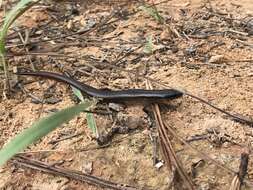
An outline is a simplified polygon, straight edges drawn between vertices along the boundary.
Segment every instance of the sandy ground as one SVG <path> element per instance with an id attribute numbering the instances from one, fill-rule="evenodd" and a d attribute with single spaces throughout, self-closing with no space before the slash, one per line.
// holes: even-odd
<path id="1" fill-rule="evenodd" d="M 146 12 L 141 11 L 129 16 L 134 11 L 138 10 L 140 3 L 123 1 L 98 3 L 86 2 L 49 2 L 35 6 L 19 19 L 15 24 L 17 30 L 24 35 L 24 28 L 29 28 L 32 41 L 39 41 L 89 28 L 98 23 L 100 18 L 107 18 L 113 11 L 117 12 L 113 17 L 114 22 L 103 26 L 87 35 L 79 35 L 62 38 L 45 43 L 39 43 L 26 49 L 22 47 L 8 48 L 10 69 L 14 67 L 31 68 L 30 59 L 37 69 L 59 72 L 67 71 L 75 75 L 78 80 L 100 88 L 126 89 L 139 87 L 145 88 L 145 79 L 138 75 L 144 75 L 153 79 L 160 83 L 184 90 L 201 97 L 230 112 L 253 117 L 253 20 L 253 4 L 251 0 L 232 1 L 224 0 L 205 1 L 201 0 L 179 1 L 172 0 L 156 5 L 157 9 L 167 24 L 161 24 Z M 98 146 L 87 126 L 84 113 L 53 132 L 26 150 L 30 158 L 91 174 L 111 181 L 149 189 L 168 189 L 172 176 L 165 164 L 161 169 L 154 168 L 152 159 L 153 153 L 149 127 L 150 123 L 141 105 L 125 108 L 118 115 L 128 118 L 123 125 L 132 129 L 128 134 L 114 134 L 108 147 L 102 148 Z M 252 149 L 253 131 L 249 126 L 233 121 L 211 108 L 189 97 L 185 96 L 172 102 L 174 108 L 163 112 L 163 119 L 185 140 L 196 139 L 189 142 L 205 154 L 222 163 L 234 171 L 238 171 L 241 153 Z M 73 94 L 67 85 L 47 80 L 37 82 L 31 78 L 23 79 L 30 82 L 24 85 L 27 94 L 16 88 L 9 100 L 2 100 L 0 104 L 0 147 L 39 118 L 46 116 L 52 110 L 60 110 L 76 103 Z M 10 163 L 0 169 L 0 189 L 102 189 L 69 179 L 15 166 Z M 210 161 L 202 158 L 198 153 L 172 138 L 173 145 L 178 157 L 198 189 L 229 189 L 234 176 Z M 132 48 L 137 48 L 151 36 L 154 45 L 152 54 L 144 54 L 145 47 L 137 50 L 116 63 L 117 59 Z M 114 123 L 109 117 L 96 115 L 96 120 L 99 131 L 106 133 Z M 53 53 L 72 56 L 68 57 L 47 55 L 13 56 L 14 53 L 27 51 Z M 11 31 L 6 45 L 12 45 L 20 43 L 17 32 Z M 250 158 L 246 179 L 252 180 L 253 164 Z M 33 97 L 46 101 L 43 105 L 35 101 Z M 74 134 L 80 134 L 75 137 L 64 140 L 59 140 Z M 244 185 L 241 189 L 252 189 Z M 196 141 L 197 136 L 205 137 Z M 113 69 L 107 64 L 114 64 Z M 160 152 L 159 159 L 164 159 Z M 154 84 L 157 89 L 162 87 Z M 118 8 L 120 4 L 126 4 Z"/>

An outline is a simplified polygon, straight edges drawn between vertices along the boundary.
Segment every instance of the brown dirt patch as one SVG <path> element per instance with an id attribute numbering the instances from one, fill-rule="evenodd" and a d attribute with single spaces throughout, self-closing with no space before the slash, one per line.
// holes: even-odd
<path id="1" fill-rule="evenodd" d="M 160 13 L 164 17 L 166 24 L 160 24 L 153 18 L 143 11 L 131 14 L 139 8 L 139 3 L 122 1 L 112 4 L 107 2 L 85 3 L 76 1 L 71 3 L 65 2 L 42 3 L 33 8 L 17 21 L 15 30 L 10 31 L 7 43 L 10 67 L 21 67 L 30 68 L 30 59 L 37 69 L 60 72 L 67 71 L 75 75 L 78 80 L 100 88 L 126 89 L 140 87 L 145 89 L 145 80 L 136 77 L 143 74 L 161 83 L 190 92 L 203 98 L 228 111 L 240 113 L 249 117 L 253 115 L 253 53 L 253 10 L 252 0 L 235 1 L 221 0 L 213 0 L 210 4 L 203 0 L 179 1 L 172 0 L 155 6 Z M 152 145 L 147 128 L 149 122 L 140 105 L 134 108 L 123 109 L 123 114 L 142 119 L 143 123 L 132 132 L 113 136 L 111 144 L 105 148 L 99 148 L 95 141 L 90 138 L 92 134 L 86 126 L 86 122 L 82 114 L 67 124 L 51 133 L 40 141 L 26 150 L 32 158 L 51 163 L 60 163 L 59 166 L 84 172 L 91 168 L 90 174 L 119 183 L 123 183 L 138 187 L 154 189 L 168 189 L 172 176 L 165 165 L 158 170 L 152 164 Z M 201 151 L 232 169 L 238 171 L 240 156 L 246 147 L 252 148 L 252 130 L 249 126 L 237 123 L 225 117 L 220 113 L 186 96 L 181 99 L 171 102 L 176 108 L 163 113 L 163 117 L 176 132 L 180 136 L 187 140 L 202 134 L 206 139 L 190 142 Z M 26 90 L 34 96 L 28 96 L 17 89 L 9 100 L 2 100 L 0 104 L 0 146 L 2 146 L 18 133 L 38 119 L 47 115 L 51 110 L 65 108 L 75 103 L 71 90 L 65 85 L 46 80 L 34 82 L 25 85 Z M 0 189 L 101 189 L 96 187 L 65 178 L 46 174 L 36 171 L 16 167 L 9 163 L 0 170 Z M 178 157 L 193 180 L 198 189 L 229 189 L 233 176 L 206 159 L 204 162 L 197 153 L 174 139 L 172 141 Z M 131 53 L 122 60 L 115 63 L 118 58 L 128 52 L 130 48 L 136 48 L 143 44 L 148 36 L 152 36 L 155 49 L 153 53 L 148 55 L 143 53 L 143 48 Z M 114 11 L 115 15 L 101 26 L 89 34 L 83 35 L 68 36 L 43 43 L 41 41 L 63 36 L 82 30 L 89 30 Z M 27 28 L 30 36 L 29 40 L 36 43 L 25 48 L 13 46 L 20 43 L 17 31 L 24 36 Z M 97 124 L 101 131 L 106 130 L 111 127 L 113 122 L 110 118 L 102 116 L 96 116 Z M 43 106 L 35 102 L 34 95 L 41 100 L 49 98 L 57 103 L 51 104 L 46 102 Z M 45 53 L 49 55 L 17 56 L 20 52 L 24 54 L 27 50 L 32 53 Z M 81 133 L 76 137 L 55 143 L 51 141 L 71 135 Z M 250 160 L 247 179 L 252 180 L 252 161 Z M 176 35 L 175 31 L 179 31 L 180 37 Z M 244 190 L 251 188 L 243 185 Z M 112 69 L 107 64 L 114 64 Z M 52 56 L 57 53 L 62 56 Z M 127 69 L 130 73 L 122 71 Z M 72 57 L 62 57 L 67 55 Z"/>

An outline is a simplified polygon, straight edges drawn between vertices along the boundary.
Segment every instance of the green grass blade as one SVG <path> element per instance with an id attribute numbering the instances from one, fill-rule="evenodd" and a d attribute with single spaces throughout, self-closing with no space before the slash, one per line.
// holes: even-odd
<path id="1" fill-rule="evenodd" d="M 87 113 L 86 116 L 87 124 L 90 129 L 93 133 L 94 134 L 97 136 L 97 130 L 96 121 L 95 123 L 94 115 L 91 113 Z"/>
<path id="2" fill-rule="evenodd" d="M 153 43 L 153 39 L 152 36 L 148 36 L 146 40 L 145 47 L 144 45 L 143 52 L 147 54 L 151 54 L 153 51 L 153 47 L 154 47 Z"/>
<path id="3" fill-rule="evenodd" d="M 161 24 L 165 23 L 164 22 L 164 18 L 160 15 L 158 11 L 155 7 L 149 6 L 143 5 L 145 6 L 142 6 L 138 7 L 143 11 L 147 13 L 151 16 L 158 22 Z"/>
<path id="4" fill-rule="evenodd" d="M 81 91 L 76 88 L 72 86 L 71 85 L 72 90 L 75 95 L 75 97 L 76 95 L 78 99 L 82 102 L 84 102 L 84 98 L 81 92 Z"/>
<path id="5" fill-rule="evenodd" d="M 5 67 L 6 65 L 4 56 L 0 51 L 0 70 L 3 70 L 7 68 Z"/>
<path id="6" fill-rule="evenodd" d="M 4 23 L 1 29 L 0 36 L 0 53 L 4 54 L 5 49 L 4 42 L 5 38 L 7 34 L 7 32 L 12 23 L 21 15 L 28 9 L 33 5 L 41 0 L 21 0 L 17 5 L 13 7 L 11 11 L 7 14 L 4 20 Z"/>
<path id="7" fill-rule="evenodd" d="M 30 128 L 26 129 L 15 137 L 0 150 L 0 166 L 2 165 L 9 159 L 13 156 L 20 151 L 24 150 L 27 146 L 33 143 L 37 140 L 46 135 L 62 124 L 69 121 L 71 119 L 82 111 L 88 108 L 91 104 L 90 102 L 86 102 L 72 107 L 70 107 L 53 114 L 50 116 L 42 119 L 37 122 L 34 123 Z"/>
<path id="8" fill-rule="evenodd" d="M 94 117 L 95 116 L 91 113 L 87 113 L 86 116 L 87 124 L 89 128 L 90 128 L 94 135 L 95 134 L 97 137 L 97 128 L 96 123 Z M 76 89 L 75 87 L 71 86 L 72 89 L 74 94 L 78 97 L 80 101 L 84 102 L 84 98 L 80 90 Z M 92 104 L 94 105 L 97 103 L 95 102 Z"/>

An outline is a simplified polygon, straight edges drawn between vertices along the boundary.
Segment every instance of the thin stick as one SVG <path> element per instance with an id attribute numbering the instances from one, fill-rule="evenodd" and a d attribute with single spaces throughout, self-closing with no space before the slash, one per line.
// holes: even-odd
<path id="1" fill-rule="evenodd" d="M 22 156 L 15 156 L 11 161 L 11 162 L 22 166 L 28 168 L 41 171 L 55 175 L 61 176 L 69 178 L 83 182 L 93 185 L 94 185 L 106 188 L 118 190 L 135 190 L 139 189 L 139 188 L 123 184 L 119 184 L 109 181 L 90 175 L 82 173 L 78 171 L 72 170 L 67 169 L 53 166 L 49 164 L 35 160 Z"/>

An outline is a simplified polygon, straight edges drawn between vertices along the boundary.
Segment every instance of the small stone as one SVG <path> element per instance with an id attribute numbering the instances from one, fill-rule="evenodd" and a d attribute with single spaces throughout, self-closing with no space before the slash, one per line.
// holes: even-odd
<path id="1" fill-rule="evenodd" d="M 161 162 L 156 163 L 155 166 L 158 170 L 159 169 L 164 165 L 164 163 L 160 161 Z"/>
<path id="2" fill-rule="evenodd" d="M 119 112 L 124 110 L 124 107 L 120 104 L 113 103 L 109 103 L 109 108 L 115 111 Z"/>
<path id="3" fill-rule="evenodd" d="M 72 29 L 73 27 L 73 20 L 70 20 L 67 24 L 67 29 Z"/>
<path id="4" fill-rule="evenodd" d="M 45 101 L 45 103 L 50 104 L 55 104 L 61 102 L 61 99 L 54 97 L 49 97 L 51 98 L 47 98 Z"/>
<path id="5" fill-rule="evenodd" d="M 251 72 L 247 74 L 249 75 L 247 76 L 252 77 L 253 76 L 253 72 Z"/>
<path id="6" fill-rule="evenodd" d="M 165 31 L 164 29 L 160 35 L 160 39 L 163 40 L 171 40 L 173 36 L 171 32 L 169 30 L 165 29 Z"/>
<path id="7" fill-rule="evenodd" d="M 82 168 L 82 171 L 87 174 L 91 174 L 92 172 L 93 167 L 93 163 L 91 162 L 87 162 L 87 164 L 86 162 Z"/>
<path id="8" fill-rule="evenodd" d="M 144 122 L 142 118 L 133 116 L 129 116 L 127 119 L 126 124 L 128 127 L 128 128 L 132 130 L 137 128 L 143 126 Z"/>
<path id="9" fill-rule="evenodd" d="M 212 56 L 209 60 L 209 63 L 221 63 L 225 61 L 225 59 L 224 55 L 216 55 Z"/>

